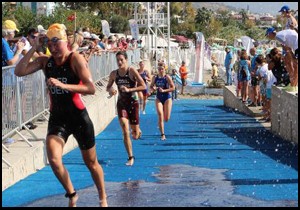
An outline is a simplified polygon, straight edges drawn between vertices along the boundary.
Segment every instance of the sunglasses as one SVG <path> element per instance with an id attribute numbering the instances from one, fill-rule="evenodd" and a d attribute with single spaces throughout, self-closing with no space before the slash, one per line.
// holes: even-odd
<path id="1" fill-rule="evenodd" d="M 48 37 L 44 37 L 43 42 L 46 44 L 48 44 L 50 41 L 55 44 L 59 41 L 62 40 L 56 37 L 54 37 L 50 39 Z"/>
<path id="2" fill-rule="evenodd" d="M 32 39 L 36 39 L 34 38 L 38 37 L 32 34 L 30 34 L 30 38 Z"/>

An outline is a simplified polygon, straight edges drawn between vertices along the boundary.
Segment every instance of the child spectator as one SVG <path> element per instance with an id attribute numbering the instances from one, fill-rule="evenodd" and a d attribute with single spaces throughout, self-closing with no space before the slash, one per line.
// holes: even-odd
<path id="1" fill-rule="evenodd" d="M 277 80 L 273 73 L 271 69 L 269 69 L 266 72 L 264 76 L 263 82 L 265 83 L 266 87 L 266 103 L 265 108 L 266 112 L 264 117 L 262 118 L 268 122 L 271 120 L 271 95 L 272 85 L 274 85 L 277 81 Z"/>
<path id="2" fill-rule="evenodd" d="M 212 64 L 212 74 L 211 79 L 216 80 L 218 77 L 218 73 L 219 71 L 216 63 L 212 63 L 211 66 Z"/>
<path id="3" fill-rule="evenodd" d="M 177 95 L 177 84 L 176 79 L 177 73 L 176 69 L 172 69 L 172 72 L 171 77 L 173 82 L 175 86 L 174 92 L 173 90 L 172 92 L 172 100 L 178 100 Z"/>

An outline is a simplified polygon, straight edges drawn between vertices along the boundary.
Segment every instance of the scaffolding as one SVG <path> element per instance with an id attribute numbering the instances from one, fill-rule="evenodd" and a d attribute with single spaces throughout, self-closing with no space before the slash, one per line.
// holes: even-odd
<path id="1" fill-rule="evenodd" d="M 142 36 L 146 36 L 145 50 L 149 60 L 153 60 L 150 58 L 155 58 L 155 69 L 157 66 L 157 60 L 158 56 L 154 56 L 159 51 L 157 43 L 159 37 L 160 37 L 167 41 L 168 45 L 167 56 L 168 54 L 167 61 L 167 65 L 170 66 L 170 49 L 171 51 L 170 44 L 170 2 L 146 2 L 142 4 L 147 6 L 145 8 L 141 13 L 137 13 L 137 7 L 138 1 L 135 4 L 135 9 L 134 18 L 139 28 L 140 29 L 144 29 Z M 167 13 L 164 13 L 162 9 L 167 7 Z"/>

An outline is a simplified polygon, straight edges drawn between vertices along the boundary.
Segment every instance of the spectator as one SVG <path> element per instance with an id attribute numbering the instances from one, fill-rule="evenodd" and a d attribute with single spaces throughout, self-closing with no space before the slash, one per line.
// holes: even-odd
<path id="1" fill-rule="evenodd" d="M 290 81 L 288 73 L 285 68 L 281 56 L 281 54 L 278 48 L 274 47 L 270 52 L 270 62 L 268 62 L 268 66 L 270 70 L 271 69 L 273 73 L 276 78 L 277 82 L 276 81 L 276 86 L 282 86 L 280 85 L 286 86 L 291 83 L 290 82 Z"/>
<path id="2" fill-rule="evenodd" d="M 50 50 L 48 49 L 46 41 L 44 44 L 43 42 L 43 46 L 42 44 L 36 51 L 40 56 L 44 55 L 49 56 L 51 56 Z M 38 34 L 46 36 L 47 31 L 48 30 L 44 29 L 42 25 L 38 25 Z M 62 26 L 66 29 L 65 25 Z"/>
<path id="3" fill-rule="evenodd" d="M 100 55 L 101 53 L 101 51 L 103 51 L 99 44 L 100 38 L 95 34 L 91 34 L 91 39 L 92 43 L 90 47 L 91 48 L 91 52 L 94 54 Z"/>
<path id="4" fill-rule="evenodd" d="M 35 40 L 39 35 L 38 29 L 37 31 L 35 28 L 31 28 L 31 30 L 30 28 L 27 34 L 27 39 L 30 45 L 30 49 L 29 47 L 30 50 L 33 45 Z M 33 60 L 40 56 L 42 54 L 37 53 L 39 52 L 38 51 L 34 52 L 32 59 Z M 29 50 L 26 52 L 27 53 Z"/>
<path id="5" fill-rule="evenodd" d="M 252 102 L 249 105 L 249 107 L 253 107 L 260 106 L 260 104 L 258 103 L 260 95 L 259 92 L 258 77 L 256 76 L 256 72 L 257 68 L 255 60 L 258 55 L 256 52 L 256 48 L 254 47 L 250 49 L 250 53 L 252 57 L 251 60 L 250 72 L 251 80 L 250 95 L 249 93 Z"/>
<path id="6" fill-rule="evenodd" d="M 177 73 L 176 69 L 172 69 L 172 72 L 171 77 L 174 84 L 174 88 L 175 88 L 172 92 L 172 100 L 178 100 L 177 95 L 177 90 L 178 92 L 177 87 L 177 80 L 176 82 Z"/>
<path id="7" fill-rule="evenodd" d="M 211 79 L 216 80 L 218 77 L 218 73 L 219 71 L 216 63 L 211 63 L 212 67 L 212 74 Z"/>
<path id="8" fill-rule="evenodd" d="M 137 47 L 137 42 L 133 37 L 130 42 L 130 48 L 132 49 L 136 49 Z"/>
<path id="9" fill-rule="evenodd" d="M 266 86 L 266 103 L 265 108 L 266 112 L 264 117 L 262 118 L 268 122 L 271 120 L 271 95 L 272 85 L 274 85 L 277 81 L 277 80 L 273 73 L 272 74 L 272 69 L 271 71 L 270 67 L 264 76 L 264 82 Z"/>
<path id="10" fill-rule="evenodd" d="M 267 29 L 266 34 L 267 37 L 272 40 L 276 40 L 280 42 L 282 46 L 283 52 L 282 54 L 286 69 L 289 74 L 290 78 L 290 87 L 285 88 L 285 90 L 295 92 L 293 91 L 297 91 L 298 81 L 298 34 L 295 30 L 289 29 L 284 30 L 279 32 L 276 32 L 275 28 L 272 27 Z"/>
<path id="11" fill-rule="evenodd" d="M 240 80 L 239 82 L 239 65 L 241 53 L 241 50 L 238 50 L 237 53 L 237 58 L 234 63 L 233 68 L 233 74 L 234 78 L 233 81 L 235 82 L 236 90 L 236 97 L 240 99 L 241 93 L 242 84 Z"/>
<path id="12" fill-rule="evenodd" d="M 185 61 L 182 61 L 182 63 L 179 69 L 179 71 L 182 83 L 181 86 L 181 94 L 185 93 L 184 92 L 184 88 L 187 84 L 187 77 L 188 73 L 187 69 L 185 65 Z"/>
<path id="13" fill-rule="evenodd" d="M 287 20 L 286 24 L 284 28 L 285 29 L 294 29 L 297 33 L 298 31 L 298 24 L 296 19 L 292 14 L 291 10 L 290 10 L 289 6 L 285 5 L 278 11 L 281 12 L 282 17 L 286 18 Z"/>
<path id="14" fill-rule="evenodd" d="M 122 36 L 119 40 L 118 44 L 118 48 L 122 51 L 126 51 L 128 48 L 128 44 L 125 38 L 123 37 Z"/>
<path id="15" fill-rule="evenodd" d="M 16 43 L 16 50 L 14 54 L 13 50 L 10 47 L 8 41 L 8 40 L 12 40 L 15 36 L 15 31 L 19 32 L 19 31 L 14 21 L 10 20 L 5 20 L 2 26 L 2 67 L 4 66 L 8 66 L 16 64 L 16 63 L 19 59 L 19 56 L 22 52 L 25 45 L 25 43 L 20 40 Z"/>
<path id="16" fill-rule="evenodd" d="M 266 83 L 264 82 L 264 78 L 267 73 L 268 69 L 268 64 L 266 61 L 266 60 L 263 55 L 258 55 L 256 59 L 257 70 L 257 74 L 260 87 L 261 100 L 262 108 L 262 113 L 266 113 Z"/>
<path id="17" fill-rule="evenodd" d="M 137 40 L 137 46 L 138 48 L 142 48 L 142 40 Z"/>
<path id="18" fill-rule="evenodd" d="M 226 85 L 232 85 L 232 76 L 233 60 L 233 56 L 230 48 L 229 47 L 225 47 L 226 56 L 225 59 L 225 64 L 224 64 L 226 71 L 226 76 L 227 78 L 225 86 Z"/>
<path id="19" fill-rule="evenodd" d="M 89 39 L 91 36 L 90 30 L 89 27 L 84 27 L 82 30 L 82 31 L 84 38 L 85 38 Z"/>
<path id="20" fill-rule="evenodd" d="M 241 82 L 242 86 L 241 91 L 242 101 L 243 103 L 247 103 L 248 95 L 248 89 L 250 78 L 250 64 L 251 66 L 249 59 L 248 61 L 248 56 L 246 52 L 247 51 L 242 51 L 241 54 L 239 64 L 239 81 Z"/>
<path id="21" fill-rule="evenodd" d="M 112 35 L 108 37 L 108 39 L 107 50 L 112 51 L 118 51 L 119 49 L 117 45 L 115 36 Z"/>
<path id="22" fill-rule="evenodd" d="M 98 43 L 98 44 L 102 50 L 106 50 L 107 38 L 106 36 L 102 36 L 102 38 L 100 35 L 100 39 Z"/>
<path id="23" fill-rule="evenodd" d="M 82 33 L 80 32 L 74 32 L 76 33 L 69 38 L 68 36 L 68 47 L 70 51 L 74 52 L 78 51 L 78 50 L 81 46 L 83 42 L 83 40 L 84 38 Z"/>

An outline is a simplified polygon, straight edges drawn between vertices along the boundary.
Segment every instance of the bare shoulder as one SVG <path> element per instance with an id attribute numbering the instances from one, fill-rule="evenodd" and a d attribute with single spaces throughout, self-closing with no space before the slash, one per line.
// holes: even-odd
<path id="1" fill-rule="evenodd" d="M 137 69 L 132 66 L 130 66 L 129 69 L 130 72 L 135 71 L 133 72 L 137 72 Z"/>
<path id="2" fill-rule="evenodd" d="M 112 72 L 111 70 L 110 77 L 111 77 L 115 78 L 117 70 L 113 70 Z"/>

